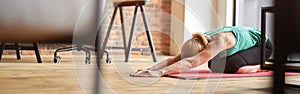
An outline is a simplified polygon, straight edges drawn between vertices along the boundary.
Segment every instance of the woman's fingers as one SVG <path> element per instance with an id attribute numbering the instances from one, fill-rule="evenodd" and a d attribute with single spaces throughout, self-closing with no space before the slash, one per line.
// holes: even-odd
<path id="1" fill-rule="evenodd" d="M 130 76 L 139 77 L 160 77 L 161 76 L 161 72 L 159 71 L 155 71 L 145 70 L 141 70 L 143 71 L 139 71 L 135 73 L 130 74 Z"/>

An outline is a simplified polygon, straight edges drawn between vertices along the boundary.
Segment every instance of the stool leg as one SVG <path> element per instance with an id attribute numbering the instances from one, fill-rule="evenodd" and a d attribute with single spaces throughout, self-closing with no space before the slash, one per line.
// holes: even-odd
<path id="1" fill-rule="evenodd" d="M 5 43 L 3 41 L 0 46 L 0 62 L 2 58 L 3 51 L 5 48 Z"/>
<path id="2" fill-rule="evenodd" d="M 127 48 L 126 42 L 127 44 L 126 39 L 125 27 L 124 22 L 123 11 L 122 7 L 119 8 L 120 12 L 120 17 L 121 21 L 122 33 L 123 37 L 122 35 L 123 39 L 124 50 L 125 56 L 127 54 L 126 51 L 126 46 Z"/>
<path id="3" fill-rule="evenodd" d="M 38 47 L 37 43 L 33 43 L 34 51 L 35 49 L 36 58 L 38 62 L 38 63 L 42 63 L 42 62 L 38 48 Z"/>
<path id="4" fill-rule="evenodd" d="M 131 48 L 132 44 L 132 39 L 134 31 L 134 29 L 136 21 L 137 12 L 138 6 L 136 6 L 135 9 L 133 19 L 131 30 L 129 38 L 128 48 L 127 46 L 126 51 L 127 49 L 125 56 L 125 62 L 128 62 L 129 60 L 130 55 L 132 47 Z"/>
<path id="5" fill-rule="evenodd" d="M 140 8 L 141 10 L 144 23 L 144 24 L 146 31 L 147 36 L 149 45 L 150 46 L 153 59 L 154 63 L 155 62 L 157 61 L 156 57 L 155 48 L 152 40 L 152 36 L 150 31 L 148 27 L 147 19 L 144 11 L 143 6 L 140 6 Z"/>
<path id="6" fill-rule="evenodd" d="M 116 14 L 118 7 L 115 7 L 111 20 L 111 21 L 108 28 L 107 33 L 104 40 L 103 45 L 100 49 L 99 52 L 100 50 L 100 57 L 98 58 L 102 58 L 107 45 L 108 39 L 112 28 L 113 24 Z"/>
<path id="7" fill-rule="evenodd" d="M 18 48 L 14 50 L 16 50 L 17 59 L 21 59 L 19 46 L 18 43 L 15 43 L 15 46 Z"/>

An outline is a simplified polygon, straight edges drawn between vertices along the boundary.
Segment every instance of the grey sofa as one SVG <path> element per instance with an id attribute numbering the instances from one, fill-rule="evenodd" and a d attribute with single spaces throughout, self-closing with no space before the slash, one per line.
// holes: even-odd
<path id="1" fill-rule="evenodd" d="M 18 43 L 23 42 L 46 43 L 72 43 L 76 46 L 73 50 L 81 50 L 77 48 L 85 48 L 81 46 L 88 44 L 94 46 L 95 42 L 99 24 L 99 19 L 100 9 L 99 5 L 103 5 L 103 0 L 0 0 L 0 43 Z M 68 51 L 63 49 L 63 48 L 56 52 L 64 51 Z M 2 56 L 2 50 L 0 54 Z"/>

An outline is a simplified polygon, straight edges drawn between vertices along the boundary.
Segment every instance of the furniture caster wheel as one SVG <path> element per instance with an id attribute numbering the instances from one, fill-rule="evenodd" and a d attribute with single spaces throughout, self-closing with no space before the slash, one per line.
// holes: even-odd
<path id="1" fill-rule="evenodd" d="M 87 64 L 91 64 L 90 60 L 86 60 L 85 63 Z"/>
<path id="2" fill-rule="evenodd" d="M 112 61 L 112 59 L 111 58 L 107 58 L 106 61 L 106 63 L 111 63 Z"/>
<path id="3" fill-rule="evenodd" d="M 60 56 L 56 56 L 54 59 L 54 63 L 59 63 L 61 61 L 61 57 Z"/>

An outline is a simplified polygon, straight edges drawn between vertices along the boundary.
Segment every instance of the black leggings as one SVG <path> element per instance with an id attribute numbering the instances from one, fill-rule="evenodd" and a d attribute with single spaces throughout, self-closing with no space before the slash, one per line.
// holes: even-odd
<path id="1" fill-rule="evenodd" d="M 234 54 L 225 58 L 222 58 L 222 53 L 219 54 L 212 59 L 208 62 L 208 67 L 209 67 L 211 71 L 215 72 L 228 73 L 236 73 L 240 67 L 247 65 L 256 65 L 260 64 L 260 46 L 257 46 L 250 48 L 246 50 L 241 51 Z M 266 58 L 268 59 L 271 55 L 273 51 L 273 47 L 271 42 L 268 40 L 267 39 L 266 46 Z M 226 60 L 226 64 L 225 62 Z"/>

